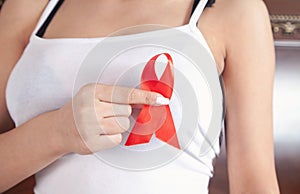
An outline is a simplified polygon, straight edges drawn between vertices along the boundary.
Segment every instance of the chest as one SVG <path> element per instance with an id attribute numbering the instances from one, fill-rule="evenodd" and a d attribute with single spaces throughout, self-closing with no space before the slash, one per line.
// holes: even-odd
<path id="1" fill-rule="evenodd" d="M 44 38 L 61 38 L 100 37 L 139 33 L 133 29 L 131 32 L 130 27 L 139 25 L 152 24 L 152 25 L 149 29 L 145 26 L 142 31 L 154 30 L 153 24 L 160 28 L 163 26 L 181 26 L 189 22 L 193 9 L 194 0 L 181 1 L 179 0 L 167 0 L 159 1 L 155 0 L 150 2 L 145 0 L 137 1 L 94 1 L 90 0 L 85 2 L 77 0 L 65 0 L 55 14 L 44 35 Z M 216 62 L 218 66 L 219 74 L 223 71 L 225 63 L 224 62 L 225 55 L 224 44 L 222 36 L 223 32 L 221 22 L 220 24 L 217 12 L 219 12 L 217 3 L 215 7 L 204 10 L 204 17 L 201 16 L 198 27 L 200 28 L 214 56 Z M 121 29 L 127 29 L 124 31 Z"/>
<path id="2" fill-rule="evenodd" d="M 95 1 L 91 0 L 87 1 L 69 0 L 65 0 L 56 12 L 46 31 L 44 37 L 49 38 L 76 37 L 103 37 L 115 32 L 123 28 L 127 28 L 131 26 L 146 24 L 153 24 L 171 26 L 180 26 L 188 23 L 191 13 L 194 1 L 190 0 L 186 1 L 173 0 L 153 1 L 147 1 L 143 0 L 139 1 L 135 0 L 129 1 Z"/>

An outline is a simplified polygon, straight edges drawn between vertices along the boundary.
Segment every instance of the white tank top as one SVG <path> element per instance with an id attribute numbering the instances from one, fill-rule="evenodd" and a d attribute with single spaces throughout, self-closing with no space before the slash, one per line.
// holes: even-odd
<path id="1" fill-rule="evenodd" d="M 6 90 L 6 99 L 9 112 L 17 127 L 25 122 L 42 113 L 60 108 L 70 100 L 82 85 L 92 82 L 98 82 L 106 84 L 116 84 L 125 86 L 136 87 L 139 82 L 143 66 L 153 56 L 159 53 L 168 52 L 173 58 L 175 71 L 174 90 L 171 100 L 170 106 L 179 141 L 182 146 L 180 151 L 160 141 L 154 135 L 149 143 L 141 145 L 126 147 L 123 142 L 115 148 L 84 156 L 72 153 L 65 155 L 36 174 L 36 185 L 33 191 L 37 194 L 164 194 L 170 193 L 175 194 L 203 194 L 208 193 L 208 184 L 213 172 L 213 160 L 219 152 L 219 138 L 210 139 L 206 136 L 212 128 L 218 131 L 217 136 L 220 136 L 224 114 L 223 93 L 216 65 L 211 51 L 196 24 L 208 0 L 201 0 L 197 6 L 188 24 L 173 28 L 112 37 L 90 38 L 59 38 L 47 39 L 38 37 L 36 33 L 59 0 L 51 0 L 47 6 L 38 23 L 23 54 L 15 66 L 9 78 Z M 200 47 L 196 52 L 204 66 L 199 72 L 191 61 L 188 54 L 184 57 L 183 52 L 190 49 L 182 33 L 189 37 Z M 185 122 L 186 117 L 196 117 L 198 123 L 193 127 Z M 99 64 L 90 64 L 89 60 L 99 55 Z M 128 42 L 135 43 L 135 47 L 119 49 Z M 168 47 L 168 40 L 175 43 L 178 51 Z M 194 91 L 190 94 L 179 92 L 190 87 Z M 165 40 L 166 44 L 162 41 L 160 45 L 151 43 L 156 40 Z M 209 145 L 207 150 L 202 151 L 203 145 Z M 173 155 L 167 160 L 162 160 L 167 155 Z M 119 53 L 108 58 L 113 51 Z M 179 77 L 184 77 L 183 83 L 179 82 Z M 151 158 L 145 160 L 144 153 L 148 158 L 151 151 Z M 164 62 L 164 58 L 160 57 L 160 61 Z M 182 126 L 190 126 L 181 130 Z M 129 136 L 124 134 L 124 140 Z M 187 110 L 184 106 L 190 106 Z M 194 94 L 195 100 L 191 99 Z"/>

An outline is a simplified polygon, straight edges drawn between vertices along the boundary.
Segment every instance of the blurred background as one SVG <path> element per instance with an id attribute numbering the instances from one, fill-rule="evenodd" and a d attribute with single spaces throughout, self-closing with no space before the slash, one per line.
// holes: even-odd
<path id="1" fill-rule="evenodd" d="M 276 68 L 274 94 L 274 132 L 275 154 L 276 167 L 280 189 L 282 194 L 300 194 L 300 0 L 264 0 L 269 10 L 275 42 L 276 56 Z M 211 181 L 210 186 L 211 194 L 229 194 L 227 174 L 225 145 L 223 143 L 222 151 L 216 162 L 215 171 L 215 175 Z M 28 179 L 3 194 L 32 194 L 32 188 L 34 184 L 33 179 Z M 0 9 L 3 2 L 3 0 L 0 0 Z"/>

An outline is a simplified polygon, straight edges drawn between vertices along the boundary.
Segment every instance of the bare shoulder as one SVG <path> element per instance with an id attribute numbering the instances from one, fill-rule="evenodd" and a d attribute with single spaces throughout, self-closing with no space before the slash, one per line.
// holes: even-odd
<path id="1" fill-rule="evenodd" d="M 267 8 L 262 0 L 245 0 L 241 1 L 237 0 L 222 0 L 223 8 L 221 15 L 223 15 L 223 25 L 224 37 L 225 35 L 224 41 L 226 52 L 226 59 L 232 59 L 237 57 L 235 56 L 247 55 L 258 56 L 268 50 L 270 52 L 266 56 L 270 56 L 272 59 L 273 44 L 273 40 L 270 22 L 269 15 Z"/>
<path id="2" fill-rule="evenodd" d="M 1 10 L 0 15 L 0 27 L 1 25 L 0 32 L 1 36 L 4 37 L 25 38 L 29 36 L 33 30 L 39 18 L 47 4 L 49 0 L 38 0 L 40 1 L 32 0 L 6 0 Z"/>
<path id="3" fill-rule="evenodd" d="M 264 20 L 269 20 L 268 10 L 267 9 L 264 2 L 261 0 L 246 0 L 242 1 L 236 0 L 223 0 L 222 4 L 223 8 L 222 11 L 225 17 L 224 18 L 228 24 L 236 24 L 237 27 L 242 26 L 244 26 L 241 24 L 254 25 L 253 21 L 257 24 L 264 22 Z"/>
<path id="4" fill-rule="evenodd" d="M 265 33 L 270 33 L 271 28 L 270 27 L 270 23 L 268 11 L 265 4 L 262 0 L 242 0 L 244 1 L 236 0 L 223 0 L 221 4 L 220 13 L 223 17 L 223 26 L 224 32 L 226 36 L 226 44 L 229 45 L 235 39 L 241 37 L 247 37 L 258 38 Z"/>
<path id="5" fill-rule="evenodd" d="M 238 0 L 220 0 L 222 1 L 218 1 L 224 6 L 228 6 L 227 7 L 240 13 L 245 13 L 246 10 L 250 11 L 252 10 L 261 11 L 265 12 L 266 11 L 266 7 L 264 1 L 262 0 L 246 0 L 242 1 Z"/>
<path id="6" fill-rule="evenodd" d="M 217 0 L 215 4 L 210 8 L 206 8 L 200 19 L 198 25 L 199 29 L 201 30 L 207 41 L 214 55 L 216 61 L 219 67 L 219 71 L 221 74 L 224 70 L 226 65 L 226 59 L 231 47 L 236 45 L 239 39 L 243 39 L 247 38 L 249 41 L 255 38 L 259 38 L 258 35 L 268 33 L 270 32 L 270 25 L 268 11 L 263 1 L 261 0 Z"/>

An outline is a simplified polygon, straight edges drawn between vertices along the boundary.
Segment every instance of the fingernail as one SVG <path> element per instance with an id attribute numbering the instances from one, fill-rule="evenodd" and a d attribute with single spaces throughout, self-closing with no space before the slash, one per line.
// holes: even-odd
<path id="1" fill-rule="evenodd" d="M 157 96 L 155 105 L 157 106 L 164 105 L 169 105 L 170 101 L 169 99 L 162 96 Z"/>

